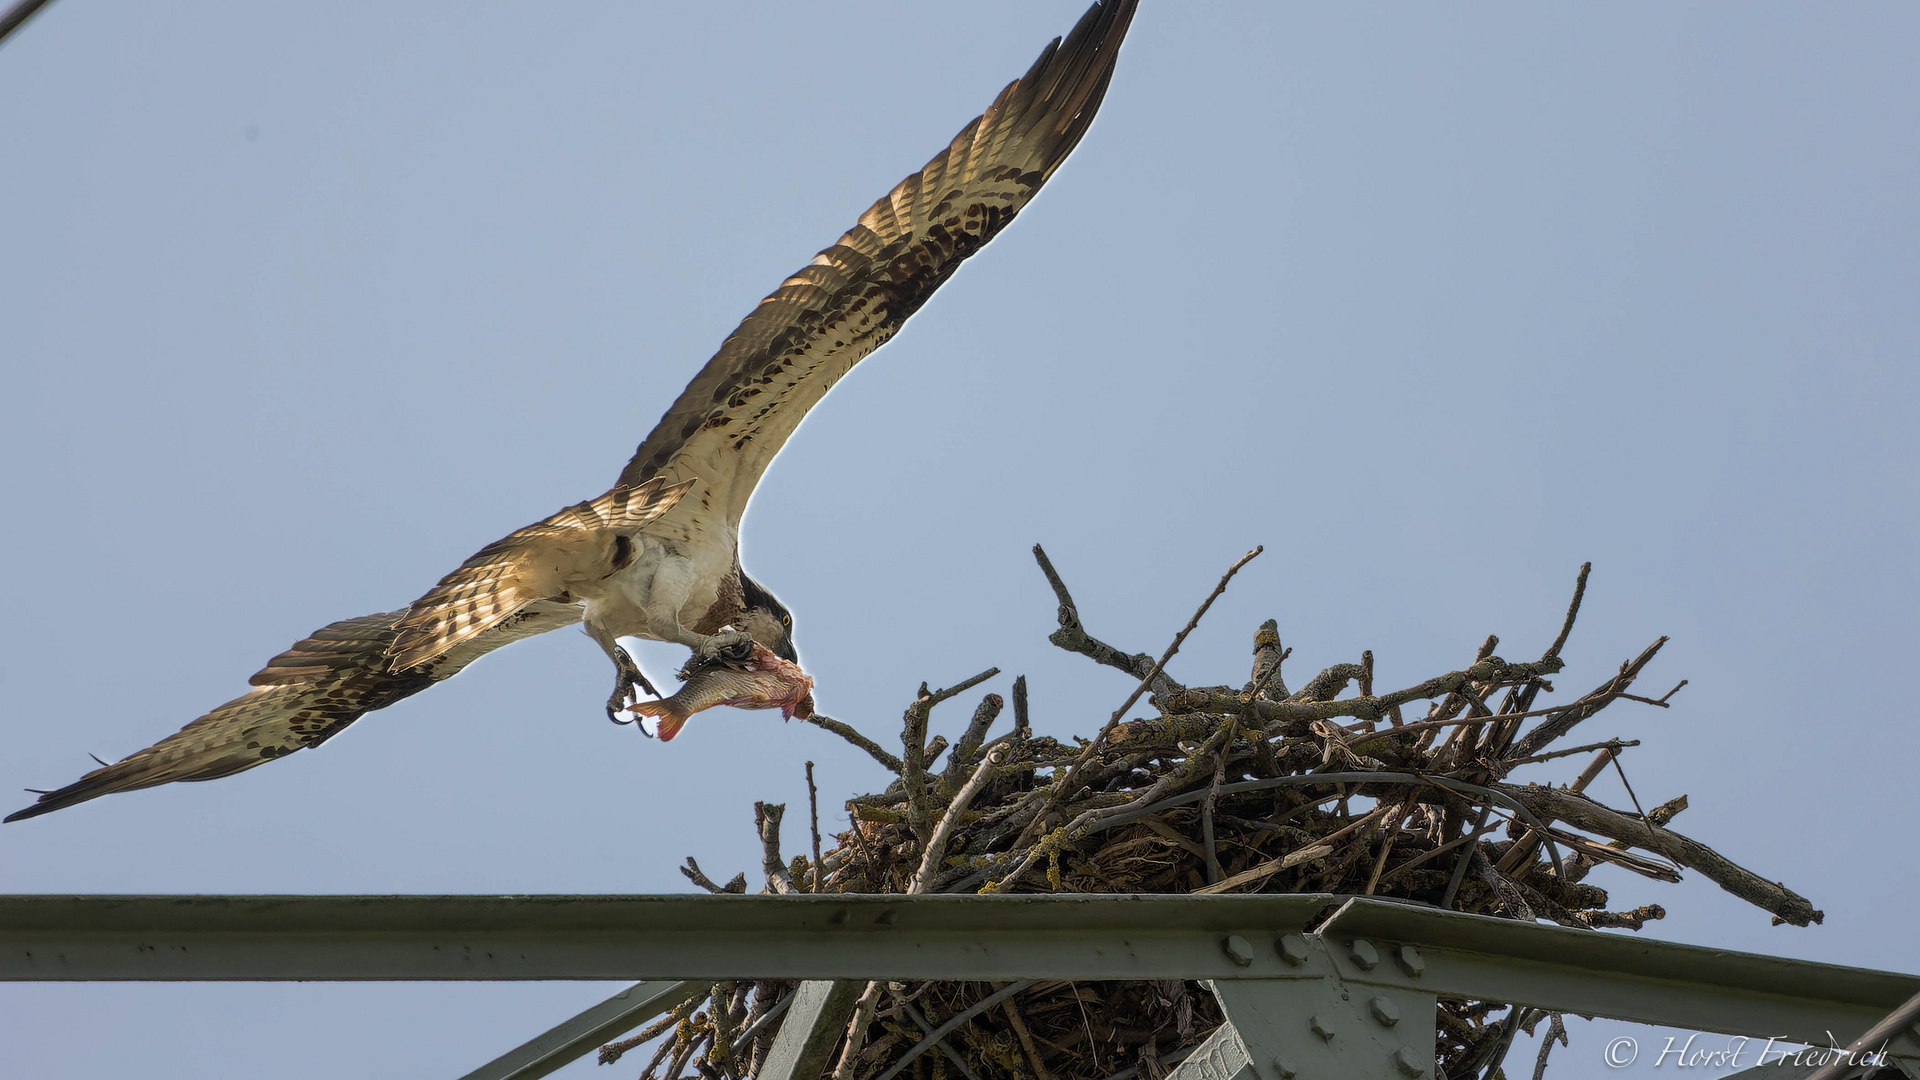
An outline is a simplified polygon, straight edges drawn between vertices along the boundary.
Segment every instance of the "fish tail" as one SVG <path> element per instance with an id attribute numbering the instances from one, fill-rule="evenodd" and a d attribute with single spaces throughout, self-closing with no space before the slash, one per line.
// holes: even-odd
<path id="1" fill-rule="evenodd" d="M 638 702 L 629 706 L 629 710 L 641 716 L 656 718 L 655 734 L 663 742 L 670 741 L 679 733 L 689 718 L 689 714 L 683 714 L 674 710 L 666 699 Z"/>

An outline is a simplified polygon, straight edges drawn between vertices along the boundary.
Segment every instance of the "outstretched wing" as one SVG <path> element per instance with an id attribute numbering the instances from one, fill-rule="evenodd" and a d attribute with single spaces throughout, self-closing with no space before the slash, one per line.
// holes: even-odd
<path id="1" fill-rule="evenodd" d="M 393 670 L 402 671 L 420 665 L 493 628 L 530 604 L 540 600 L 573 601 L 566 589 L 578 578 L 597 579 L 625 567 L 633 554 L 632 534 L 672 507 L 691 486 L 688 481 L 669 487 L 658 477 L 637 486 L 620 485 L 592 502 L 579 503 L 484 547 L 414 603 L 393 625 L 397 633 L 388 650 Z"/>
<path id="2" fill-rule="evenodd" d="M 966 259 L 996 235 L 1037 192 L 1083 136 L 1102 99 L 1137 0 L 1103 0 L 1088 11 L 1065 39 L 1053 41 L 1023 77 L 1011 84 L 938 155 L 864 212 L 857 225 L 771 294 L 732 333 L 637 450 L 619 481 L 633 485 L 661 475 L 675 482 L 699 478 L 703 489 L 664 516 L 650 532 L 678 529 L 688 538 L 711 529 L 713 515 L 736 527 L 762 473 L 807 412 L 854 364 L 884 343 Z"/>
<path id="3" fill-rule="evenodd" d="M 34 804 L 3 819 L 8 822 L 33 817 L 108 794 L 172 782 L 208 780 L 236 773 L 327 740 L 365 713 L 390 705 L 449 677 L 485 653 L 525 637 L 577 622 L 582 615 L 576 605 L 538 602 L 493 629 L 419 667 L 403 672 L 388 671 L 387 650 L 396 637 L 392 625 L 404 612 L 389 612 L 340 621 L 323 628 L 273 659 L 251 678 L 252 690 L 193 721 L 177 733 L 122 760 L 87 773 L 76 782 L 41 795 Z"/>

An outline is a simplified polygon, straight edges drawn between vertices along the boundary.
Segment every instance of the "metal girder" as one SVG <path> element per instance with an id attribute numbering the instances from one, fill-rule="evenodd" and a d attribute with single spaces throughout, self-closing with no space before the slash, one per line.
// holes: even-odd
<path id="1" fill-rule="evenodd" d="M 813 896 L 673 895 L 669 896 L 379 897 L 0 897 L 0 981 L 136 980 L 511 980 L 942 979 L 1012 981 L 1070 971 L 1077 978 L 1146 979 L 1227 977 L 1238 969 L 1217 949 L 1218 935 L 1246 927 L 1301 930 L 1331 905 L 1325 895 L 1214 896 L 842 895 Z"/>
<path id="2" fill-rule="evenodd" d="M 822 1074 L 865 986 L 865 982 L 812 980 L 801 983 L 795 990 L 794 1006 L 790 1007 L 756 1080 L 814 1080 Z"/>
<path id="3" fill-rule="evenodd" d="M 1865 1032 L 1920 989 L 1920 977 L 1673 943 L 1642 937 L 1524 923 L 1405 904 L 1351 900 L 1316 929 L 1347 981 L 1435 990 L 1442 996 L 1508 1002 L 1561 1012 L 1809 1044 L 1851 1039 Z M 1414 975 L 1387 957 L 1403 944 L 1417 948 L 1424 970 Z M 1920 1044 L 1910 1032 L 1889 1043 L 1892 1054 L 1920 1057 Z M 1381 959 L 1369 968 L 1354 958 L 1356 942 L 1365 942 Z"/>
<path id="4" fill-rule="evenodd" d="M 461 1080 L 533 1080 L 550 1074 L 604 1044 L 662 1014 L 708 988 L 703 984 L 680 982 L 645 982 L 634 985 L 465 1075 Z"/>
<path id="5" fill-rule="evenodd" d="M 1434 998 L 1468 998 L 1815 1045 L 1856 1038 L 1920 990 L 1920 977 L 1682 945 L 1629 935 L 1535 925 L 1389 901 L 1320 895 L 1154 896 L 1107 895 L 919 896 L 815 896 L 223 897 L 0 897 L 0 980 L 464 980 L 665 978 L 702 984 L 740 978 L 862 983 L 870 979 L 1012 981 L 1033 978 L 1210 980 L 1234 1026 L 1180 1066 L 1183 1077 L 1282 1076 L 1273 1062 L 1286 1054 L 1297 1076 L 1333 1075 L 1320 1057 L 1337 1051 L 1339 1076 L 1415 1076 L 1395 1039 L 1431 1027 Z M 775 1040 L 795 1049 L 786 1073 L 807 1078 L 814 1056 L 799 1051 L 833 1035 L 846 1018 L 830 989 L 809 990 L 818 1007 L 794 1008 Z M 611 1002 L 549 1034 L 575 1049 L 592 1046 L 597 1019 L 621 1011 Z M 1887 1046 L 1906 1068 L 1920 1058 L 1920 1039 L 1908 1028 Z M 1401 1014 L 1399 1026 L 1379 1020 L 1376 999 Z"/>

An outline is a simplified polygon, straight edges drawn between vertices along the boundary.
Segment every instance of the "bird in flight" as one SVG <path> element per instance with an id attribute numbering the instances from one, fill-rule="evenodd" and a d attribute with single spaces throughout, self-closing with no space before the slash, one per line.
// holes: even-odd
<path id="1" fill-rule="evenodd" d="M 810 408 L 856 363 L 886 342 L 952 273 L 1012 220 L 1078 144 L 1102 100 L 1138 0 L 1100 0 L 934 157 L 866 210 L 856 225 L 758 304 L 692 380 L 622 470 L 612 489 L 489 544 L 406 608 L 334 622 L 272 659 L 250 679 L 251 689 L 155 744 L 50 792 L 4 820 L 29 818 L 114 792 L 226 776 L 325 741 L 360 717 L 443 682 L 486 653 L 524 638 L 579 623 L 612 660 L 617 674 L 608 717 L 626 708 L 637 687 L 655 692 L 617 641 L 629 637 L 684 644 L 706 663 L 748 663 L 758 648 L 795 663 L 791 614 L 739 564 L 738 526 L 759 478 Z"/>

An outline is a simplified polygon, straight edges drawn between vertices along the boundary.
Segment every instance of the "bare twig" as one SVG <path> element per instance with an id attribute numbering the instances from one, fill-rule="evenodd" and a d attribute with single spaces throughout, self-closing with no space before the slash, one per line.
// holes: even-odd
<path id="1" fill-rule="evenodd" d="M 999 695 L 990 693 L 984 697 L 977 707 L 968 727 L 948 755 L 948 763 L 942 777 L 950 786 L 961 771 L 972 766 L 975 762 L 986 735 L 1004 707 L 1004 699 Z"/>
<path id="2" fill-rule="evenodd" d="M 814 762 L 808 760 L 805 764 L 805 773 L 808 787 L 812 849 L 812 879 L 809 891 L 816 894 L 822 891 L 824 877 L 821 838 L 819 826 L 818 797 L 818 790 L 814 780 Z"/>
<path id="3" fill-rule="evenodd" d="M 1470 866 L 1478 877 L 1494 890 L 1511 917 L 1526 922 L 1535 922 L 1538 916 L 1513 882 L 1500 873 L 1480 849 L 1474 848 L 1468 855 Z"/>
<path id="4" fill-rule="evenodd" d="M 1598 750 L 1616 752 L 1621 749 L 1642 745 L 1640 740 L 1621 740 L 1616 738 L 1599 743 L 1588 744 L 1516 760 L 1502 761 L 1503 767 L 1508 769 Z"/>
<path id="5" fill-rule="evenodd" d="M 1558 656 L 1568 640 L 1582 603 L 1592 566 L 1591 561 L 1582 564 L 1577 577 L 1575 590 L 1563 620 L 1563 624 L 1556 638 L 1543 655 L 1547 657 Z"/>
<path id="6" fill-rule="evenodd" d="M 1208 884 L 1218 883 L 1220 872 L 1214 826 L 1214 814 L 1219 789 L 1224 780 L 1228 762 L 1231 756 L 1232 743 L 1237 725 L 1235 719 L 1230 718 L 1225 729 L 1221 749 L 1216 755 L 1212 782 L 1207 797 L 1202 804 L 1202 822 L 1206 877 Z"/>
<path id="7" fill-rule="evenodd" d="M 1800 926 L 1822 922 L 1825 916 L 1804 898 L 1737 865 L 1697 841 L 1607 808 L 1579 794 L 1541 786 L 1492 785 L 1539 815 L 1559 818 L 1577 827 L 1653 851 L 1682 866 L 1697 870 L 1729 892 L 1772 913 L 1781 921 Z"/>
<path id="8" fill-rule="evenodd" d="M 1530 828 L 1512 847 L 1496 866 L 1504 874 L 1513 874 L 1531 860 L 1542 838 L 1541 832 Z M 1573 793 L 1583 792 L 1605 769 L 1606 765 L 1615 759 L 1619 748 L 1611 745 L 1602 747 L 1567 790 Z M 1550 819 L 1542 818 L 1543 824 Z"/>
<path id="9" fill-rule="evenodd" d="M 731 1071 L 733 1067 L 731 1048 L 735 1033 L 729 1004 L 733 994 L 734 984 L 727 982 L 715 983 L 708 996 L 712 1004 L 708 1012 L 709 1021 L 712 1026 L 712 1049 L 708 1055 L 710 1063 L 722 1071 Z"/>
<path id="10" fill-rule="evenodd" d="M 1041 1055 L 1035 1045 L 1033 1037 L 1018 1008 L 1011 999 L 1002 1001 L 1002 1008 L 1024 1051 L 1035 1080 L 1053 1080 L 1044 1066 Z"/>
<path id="11" fill-rule="evenodd" d="M 1562 1046 L 1570 1046 L 1568 1035 L 1560 1013 L 1549 1013 L 1549 1027 L 1541 1042 L 1536 1061 L 1535 1069 L 1532 1075 L 1532 1080 L 1543 1080 L 1545 1074 L 1550 1052 L 1556 1042 Z"/>
<path id="12" fill-rule="evenodd" d="M 1649 646 L 1635 659 L 1624 664 L 1612 681 L 1582 700 L 1589 703 L 1547 719 L 1513 744 L 1508 757 L 1526 757 L 1537 753 L 1549 743 L 1565 734 L 1581 721 L 1595 714 L 1613 698 L 1626 689 L 1669 639 L 1664 635 Z"/>
<path id="13" fill-rule="evenodd" d="M 931 757 L 926 739 L 927 727 L 931 711 L 934 707 L 999 674 L 999 668 L 991 668 L 952 687 L 931 692 L 925 682 L 921 684 L 916 699 L 905 712 L 902 737 L 903 747 L 901 778 L 908 797 L 909 820 L 922 843 L 929 837 L 933 826 L 931 806 L 926 785 L 926 769 Z"/>
<path id="14" fill-rule="evenodd" d="M 998 766 L 1005 763 L 1006 756 L 1004 747 L 995 747 L 975 770 L 956 795 L 927 842 L 919 870 L 908 891 L 915 894 L 927 892 L 938 871 L 953 830 L 981 789 L 992 780 Z"/>
<path id="15" fill-rule="evenodd" d="M 1333 841 L 1341 839 L 1384 814 L 1389 807 L 1379 806 L 1333 833 L 1315 840 L 1311 846 L 1294 851 L 1206 887 L 1192 890 L 1196 894 L 1214 894 L 1265 879 L 1282 871 L 1331 853 Z"/>
<path id="16" fill-rule="evenodd" d="M 685 865 L 679 868 L 680 872 L 697 886 L 715 894 L 726 893 L 740 894 L 745 892 L 746 886 L 745 874 L 738 874 L 725 886 L 717 885 L 703 872 L 693 857 L 688 855 Z"/>
<path id="17" fill-rule="evenodd" d="M 883 989 L 883 983 L 869 982 L 855 1005 L 854 1014 L 849 1023 L 843 1051 L 832 1075 L 834 1080 L 853 1080 L 865 1041 L 866 1034 Z"/>
<path id="18" fill-rule="evenodd" d="M 1153 669 L 1153 658 L 1145 654 L 1126 654 L 1086 633 L 1080 619 L 1077 608 L 1063 581 L 1040 545 L 1036 544 L 1033 549 L 1034 556 L 1059 601 L 1058 615 L 1059 629 L 1049 636 L 1049 641 L 1060 648 L 1087 656 L 1096 662 L 1128 673 L 1136 678 L 1145 678 Z M 1178 688 L 1169 683 L 1154 686 L 1154 693 L 1163 694 Z"/>
<path id="19" fill-rule="evenodd" d="M 598 1064 L 612 1064 L 627 1052 L 656 1038 L 683 1021 L 697 1009 L 702 999 L 691 998 L 675 1007 L 657 1021 L 648 1025 L 638 1034 L 629 1038 L 602 1046 L 598 1053 Z"/>
<path id="20" fill-rule="evenodd" d="M 1375 697 L 1331 700 L 1304 700 L 1315 688 L 1311 684 L 1285 702 L 1247 701 L 1240 696 L 1199 688 L 1177 692 L 1163 703 L 1170 713 L 1187 712 L 1235 713 L 1253 716 L 1269 725 L 1353 717 L 1373 721 L 1388 715 L 1393 707 L 1410 702 L 1452 695 L 1473 684 L 1493 686 L 1522 682 L 1539 676 L 1558 673 L 1565 665 L 1557 658 L 1530 664 L 1509 663 L 1496 657 L 1484 657 L 1466 669 L 1429 679 L 1412 687 Z M 1444 716 L 1419 723 L 1437 727 L 1468 701 L 1462 697 L 1459 704 L 1438 709 Z M 1359 665 L 1337 665 L 1327 671 L 1350 678 L 1358 675 Z M 1325 672 L 1315 683 L 1327 677 Z"/>
<path id="21" fill-rule="evenodd" d="M 877 1080 L 890 1080 L 897 1075 L 922 1053 L 939 1043 L 945 1036 L 971 1020 L 976 1016 L 1033 985 L 1034 980 L 1024 980 L 1008 984 L 953 1016 L 927 1034 L 925 1038 L 896 1060 L 889 1069 L 881 1073 Z"/>
<path id="22" fill-rule="evenodd" d="M 763 868 L 770 891 L 781 894 L 789 894 L 797 891 L 792 881 L 787 867 L 780 853 L 780 826 L 786 805 L 755 802 L 756 824 L 763 847 Z"/>
<path id="23" fill-rule="evenodd" d="M 937 1040 L 929 1039 L 967 1080 L 980 1080 L 979 1076 L 968 1064 L 965 1058 L 943 1038 Z M 924 1036 L 931 1036 L 935 1029 L 918 1007 L 908 1001 L 899 1005 L 900 1009 L 919 1027 Z"/>
<path id="24" fill-rule="evenodd" d="M 898 775 L 904 767 L 900 760 L 860 733 L 850 725 L 815 712 L 806 721 L 838 735 L 869 754 L 884 767 Z"/>
<path id="25" fill-rule="evenodd" d="M 1283 648 L 1277 627 L 1277 620 L 1270 619 L 1262 623 L 1255 635 L 1255 659 L 1250 682 L 1242 696 L 1249 701 L 1262 697 L 1270 683 L 1276 688 L 1278 697 L 1285 698 L 1288 693 L 1280 674 L 1283 663 L 1291 653 L 1291 649 Z"/>
<path id="26" fill-rule="evenodd" d="M 1225 590 L 1238 571 L 1265 549 L 1258 546 L 1232 564 L 1160 658 L 1147 673 L 1119 709 L 1115 711 L 1101 730 L 1082 752 L 1061 781 L 1056 783 L 1044 809 L 1035 818 L 1023 840 L 1042 827 L 1047 814 L 1072 795 L 1075 781 L 1086 764 L 1095 756 L 1124 716 L 1148 689 L 1212 605 Z M 1036 554 L 1044 559 L 1036 544 Z"/>
<path id="27" fill-rule="evenodd" d="M 1382 876 L 1379 883 L 1383 885 L 1420 866 L 1502 827 L 1505 822 L 1497 822 L 1492 825 L 1481 826 L 1475 830 L 1423 853 Z"/>

